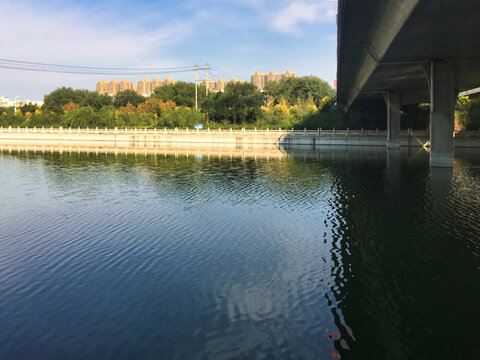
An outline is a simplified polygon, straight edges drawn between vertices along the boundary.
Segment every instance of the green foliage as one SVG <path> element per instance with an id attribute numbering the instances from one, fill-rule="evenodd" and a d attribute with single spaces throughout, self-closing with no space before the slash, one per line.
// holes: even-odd
<path id="1" fill-rule="evenodd" d="M 62 121 L 61 115 L 50 112 L 41 112 L 38 114 L 34 113 L 23 122 L 24 126 L 41 128 L 40 127 L 59 127 Z"/>
<path id="2" fill-rule="evenodd" d="M 109 106 L 113 105 L 113 98 L 110 96 L 106 94 L 99 94 L 99 93 L 95 91 L 96 92 L 88 92 L 78 105 L 79 104 L 81 107 L 85 106 L 89 106 L 93 108 L 94 110 L 98 111 L 104 106 Z"/>
<path id="3" fill-rule="evenodd" d="M 256 86 L 250 83 L 245 83 L 247 82 L 242 83 L 239 82 L 235 83 L 228 83 L 226 86 L 225 91 L 237 97 L 241 97 L 248 96 L 258 93 L 257 88 Z"/>
<path id="4" fill-rule="evenodd" d="M 77 128 L 75 127 L 85 128 L 91 126 L 94 124 L 98 124 L 98 115 L 91 106 L 84 106 L 86 107 L 81 107 L 67 112 L 63 117 L 62 123 L 64 127 L 68 127 Z"/>
<path id="5" fill-rule="evenodd" d="M 0 115 L 5 114 L 13 115 L 14 111 L 14 107 L 12 106 L 8 107 L 0 107 Z"/>
<path id="6" fill-rule="evenodd" d="M 25 104 L 23 105 L 19 108 L 23 115 L 27 114 L 28 113 L 34 113 L 36 109 L 37 110 L 41 108 L 40 107 L 34 104 L 30 103 L 29 104 Z"/>
<path id="7" fill-rule="evenodd" d="M 152 97 L 162 100 L 163 102 L 172 101 L 178 106 L 181 106 L 193 108 L 195 107 L 195 83 L 188 83 L 179 81 L 175 84 L 166 85 L 159 87 L 155 88 L 154 92 L 152 95 Z M 206 97 L 206 91 L 205 86 L 197 86 L 197 93 L 198 105 L 205 101 Z"/>
<path id="8" fill-rule="evenodd" d="M 463 128 L 467 130 L 480 130 L 480 99 L 470 99 L 467 97 L 462 97 L 457 100 L 455 115 L 456 122 Z"/>
<path id="9" fill-rule="evenodd" d="M 261 114 L 261 107 L 264 102 L 264 96 L 253 84 L 247 83 L 238 83 L 234 84 L 228 84 L 224 92 L 219 92 L 205 99 L 201 106 L 203 112 L 208 114 L 208 118 L 216 122 L 223 123 L 229 122 L 234 124 L 243 123 L 252 123 L 258 120 Z"/>
<path id="10" fill-rule="evenodd" d="M 288 78 L 277 83 L 269 82 L 264 93 L 249 83 L 229 83 L 223 92 L 210 93 L 207 97 L 204 87 L 198 87 L 199 111 L 195 111 L 195 84 L 181 82 L 156 88 L 152 97 L 147 99 L 131 90 L 119 92 L 115 98 L 86 90 L 74 90 L 70 88 L 60 88 L 45 96 L 45 103 L 41 111 L 33 105 L 24 105 L 15 115 L 12 107 L 0 108 L 0 126 L 58 127 L 141 128 L 167 127 L 192 128 L 195 123 L 204 123 L 205 127 L 240 128 L 272 128 L 351 129 L 383 129 L 387 126 L 385 101 L 380 98 L 354 103 L 347 113 L 337 110 L 335 92 L 327 83 L 313 76 L 302 78 Z M 456 112 L 457 120 L 464 128 L 477 130 L 480 126 L 480 100 L 471 100 L 462 97 L 457 105 Z M 402 128 L 424 129 L 429 125 L 429 104 L 402 106 Z"/>
<path id="11" fill-rule="evenodd" d="M 192 128 L 194 124 L 201 123 L 205 122 L 205 115 L 198 111 L 184 107 L 179 107 L 179 108 L 167 110 L 157 122 L 157 127 L 164 127 L 175 128 L 173 127 L 185 128 L 187 127 Z"/>
<path id="12" fill-rule="evenodd" d="M 49 94 L 44 96 L 44 103 L 42 107 L 43 111 L 52 111 L 58 114 L 63 113 L 63 106 L 69 103 L 80 104 L 85 98 L 89 92 L 88 90 L 75 90 L 69 87 L 64 87 L 56 89 Z"/>
<path id="13" fill-rule="evenodd" d="M 329 84 L 325 81 L 313 76 L 306 76 L 308 77 L 282 79 L 280 82 L 268 82 L 265 87 L 265 92 L 272 101 L 276 104 L 281 103 L 284 99 L 287 103 L 287 104 L 292 106 L 302 101 L 306 101 L 311 100 L 316 106 L 320 106 L 322 99 L 326 97 L 333 98 L 335 95 L 335 90 L 331 88 Z"/>
<path id="14" fill-rule="evenodd" d="M 3 108 L 0 114 L 0 122 L 1 126 L 6 127 L 12 126 L 13 127 L 19 126 L 23 126 L 23 121 L 24 123 L 25 117 L 23 116 L 14 115 L 13 108 L 9 112 L 7 109 Z"/>
<path id="15" fill-rule="evenodd" d="M 319 128 L 326 129 L 330 129 L 337 128 L 335 129 L 355 128 L 350 125 L 348 119 L 350 118 L 340 110 L 334 109 L 330 109 L 326 111 L 319 111 L 311 113 L 305 117 L 305 120 L 293 127 L 300 129 L 306 128 L 309 129 L 315 129 Z"/>
<path id="16" fill-rule="evenodd" d="M 117 118 L 115 113 L 116 109 L 111 105 L 106 105 L 101 108 L 98 112 L 98 116 L 95 120 L 97 121 L 96 126 L 103 128 L 105 127 L 110 128 L 118 127 L 119 124 L 116 120 Z"/>
<path id="17" fill-rule="evenodd" d="M 476 100 L 476 101 L 472 102 L 472 106 L 470 112 L 469 120 L 467 124 L 466 125 L 467 130 L 479 130 L 480 128 L 480 101 Z"/>
<path id="18" fill-rule="evenodd" d="M 126 90 L 124 91 L 118 92 L 115 97 L 113 102 L 115 107 L 118 108 L 123 106 L 127 106 L 128 102 L 129 103 L 136 107 L 140 104 L 145 102 L 146 98 L 143 96 L 137 93 L 133 90 Z"/>

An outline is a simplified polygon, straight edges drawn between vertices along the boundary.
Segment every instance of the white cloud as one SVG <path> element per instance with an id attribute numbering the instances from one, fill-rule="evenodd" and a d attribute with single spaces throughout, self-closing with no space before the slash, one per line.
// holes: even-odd
<path id="1" fill-rule="evenodd" d="M 197 19 L 183 22 L 177 19 L 156 20 L 153 26 L 141 26 L 152 22 L 148 15 L 127 21 L 112 18 L 112 14 L 92 11 L 80 8 L 58 9 L 37 8 L 9 0 L 0 0 L 0 20 L 2 31 L 0 38 L 1 58 L 27 61 L 84 66 L 119 67 L 172 67 L 186 65 L 170 57 L 167 46 L 176 44 L 192 36 L 197 25 Z M 89 76 L 58 74 L 50 74 L 0 69 L 0 95 L 14 96 L 16 92 L 32 98 L 41 98 L 43 94 L 61 85 L 94 89 L 95 83 L 101 76 Z"/>
<path id="2" fill-rule="evenodd" d="M 335 20 L 336 8 L 336 4 L 325 0 L 323 2 L 317 1 L 313 2 L 300 0 L 301 1 L 294 1 L 288 6 L 277 13 L 274 16 L 272 25 L 275 30 L 289 34 L 297 35 L 301 34 L 301 29 L 300 25 L 303 23 L 309 23 L 330 22 Z"/>
<path id="3" fill-rule="evenodd" d="M 71 63 L 98 63 L 137 62 L 132 59 L 146 59 L 151 53 L 192 33 L 192 25 L 176 23 L 162 23 L 159 28 L 148 31 L 142 30 L 141 23 L 142 19 L 136 19 L 127 23 L 115 23 L 102 21 L 102 14 L 92 14 L 80 9 L 65 11 L 40 12 L 31 7 L 8 1 L 0 1 L 0 23 L 2 23 L 2 52 L 4 57 L 27 60 L 40 61 L 61 61 Z"/>

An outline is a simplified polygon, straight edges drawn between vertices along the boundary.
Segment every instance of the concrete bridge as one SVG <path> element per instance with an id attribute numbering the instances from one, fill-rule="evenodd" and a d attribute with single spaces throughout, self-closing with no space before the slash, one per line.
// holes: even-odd
<path id="1" fill-rule="evenodd" d="M 431 103 L 430 160 L 431 166 L 453 167 L 453 145 L 454 107 L 458 93 L 480 86 L 480 21 L 480 0 L 338 0 L 338 49 L 337 57 L 338 101 L 346 110 L 354 102 L 373 96 L 384 96 L 387 104 L 388 120 L 388 147 L 395 148 L 400 147 L 400 105 L 405 104 L 415 104 L 425 102 Z"/>

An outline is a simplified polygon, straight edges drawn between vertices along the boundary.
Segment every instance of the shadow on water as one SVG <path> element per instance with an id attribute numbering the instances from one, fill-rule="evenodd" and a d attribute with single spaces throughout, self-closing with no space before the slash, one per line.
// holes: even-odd
<path id="1" fill-rule="evenodd" d="M 336 180 L 335 205 L 337 212 L 329 221 L 338 225 L 331 257 L 340 268 L 331 290 L 338 304 L 338 308 L 332 307 L 338 331 L 333 333 L 335 350 L 328 350 L 331 357 L 350 359 L 386 359 L 477 358 L 480 354 L 480 333 L 477 326 L 480 315 L 478 304 L 480 291 L 479 270 L 480 229 L 478 219 L 472 217 L 480 212 L 478 151 L 458 150 L 455 169 L 428 168 L 428 154 L 421 151 L 358 152 L 338 155 L 335 150 L 328 149 L 323 155 Z"/>
<path id="2" fill-rule="evenodd" d="M 72 270 L 78 265 L 77 283 L 96 284 L 91 277 L 106 277 L 104 289 L 92 287 L 86 290 L 96 290 L 106 298 L 79 301 L 55 285 L 57 306 L 71 309 L 66 300 L 92 314 L 71 312 L 85 318 L 74 323 L 88 328 L 99 337 L 95 341 L 86 334 L 66 331 L 75 341 L 63 338 L 65 346 L 79 351 L 77 358 L 94 358 L 98 355 L 91 342 L 105 340 L 96 344 L 106 358 L 154 358 L 160 352 L 168 358 L 217 358 L 468 359 L 479 358 L 480 230 L 480 162 L 477 151 L 457 150 L 454 169 L 429 168 L 429 154 L 420 148 L 389 152 L 380 147 L 322 147 L 315 149 L 297 147 L 248 151 L 213 149 L 200 151 L 163 149 L 152 153 L 85 151 L 30 151 L 1 149 L 0 161 L 37 181 L 44 178 L 46 196 L 25 201 L 25 209 L 36 202 L 62 202 L 65 217 L 94 221 L 88 211 L 76 213 L 64 205 L 81 203 L 88 210 L 88 202 L 96 202 L 98 223 L 72 225 L 66 230 L 86 232 L 82 239 L 93 243 L 70 258 Z M 44 346 L 34 337 L 35 329 L 22 328 L 21 310 L 8 317 L 9 323 L 18 326 L 13 336 L 26 336 L 19 344 L 32 340 L 30 346 L 44 356 Z M 0 281 L 0 311 L 12 310 L 16 286 Z M 26 355 L 0 335 L 0 346 L 5 345 L 4 355 Z M 107 322 L 125 310 L 122 330 Z M 20 212 L 21 202 L 6 205 L 8 210 Z M 137 248 L 129 244 L 130 238 L 145 241 Z M 89 234 L 90 229 L 103 232 L 104 239 Z M 5 194 L 4 201 L 16 201 L 15 195 Z M 61 334 L 47 331 L 45 337 L 54 343 L 53 334 Z M 96 268 L 89 257 L 106 264 Z M 58 269 L 73 273 L 62 261 Z M 20 260 L 13 252 L 5 261 Z M 59 242 L 60 249 L 75 245 Z M 0 273 L 9 267 L 0 261 Z M 161 306 L 154 310 L 148 305 L 158 302 Z M 71 283 L 65 286 L 78 297 Z M 117 226 L 101 225 L 108 219 Z M 29 255 L 30 268 L 37 257 Z M 117 277 L 106 276 L 115 268 Z M 119 284 L 130 289 L 126 294 Z M 64 356 L 73 353 L 64 349 Z"/>

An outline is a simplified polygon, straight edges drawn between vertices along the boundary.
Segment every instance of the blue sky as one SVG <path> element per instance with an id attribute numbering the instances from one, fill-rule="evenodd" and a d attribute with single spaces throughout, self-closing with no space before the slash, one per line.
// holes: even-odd
<path id="1" fill-rule="evenodd" d="M 0 43 L 3 58 L 27 61 L 74 65 L 108 67 L 174 67 L 208 63 L 247 81 L 254 72 L 284 71 L 289 69 L 303 75 L 319 76 L 332 84 L 336 74 L 336 31 L 335 18 L 337 2 L 329 0 L 222 0 L 152 1 L 146 0 L 90 1 L 52 0 L 35 1 L 15 0 L 0 0 L 0 20 L 2 32 Z M 0 69 L 0 94 L 12 98 L 17 95 L 34 100 L 41 100 L 45 94 L 60 86 L 94 89 L 97 81 L 103 79 L 109 80 L 120 77 L 62 74 L 50 74 Z M 177 80 L 194 81 L 194 73 L 171 74 Z M 129 80 L 136 82 L 142 77 L 129 76 Z M 221 74 L 210 73 L 216 78 Z"/>

